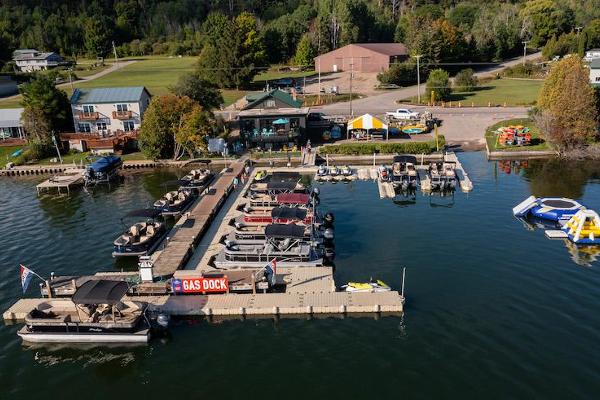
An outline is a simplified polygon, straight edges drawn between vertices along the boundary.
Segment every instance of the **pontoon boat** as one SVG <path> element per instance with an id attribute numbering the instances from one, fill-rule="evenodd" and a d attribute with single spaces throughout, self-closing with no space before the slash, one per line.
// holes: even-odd
<path id="1" fill-rule="evenodd" d="M 150 255 L 158 245 L 163 237 L 166 231 L 164 223 L 156 220 L 157 217 L 161 215 L 161 211 L 156 209 L 142 209 L 132 211 L 125 215 L 125 217 L 145 217 L 149 219 L 145 222 L 140 222 L 133 225 L 117 238 L 114 242 L 114 246 L 113 257 L 134 256 Z"/>
<path id="2" fill-rule="evenodd" d="M 128 290 L 128 284 L 124 281 L 102 280 L 90 280 L 80 286 L 70 300 L 64 299 L 49 299 L 41 303 L 37 307 L 27 314 L 24 327 L 17 333 L 25 342 L 42 343 L 146 343 L 150 337 L 150 324 L 145 314 L 148 303 L 124 300 L 123 299 Z"/>
<path id="3" fill-rule="evenodd" d="M 84 174 L 84 182 L 86 186 L 101 183 L 107 183 L 116 178 L 119 170 L 123 164 L 121 158 L 117 156 L 106 156 L 100 158 L 86 167 Z"/>
<path id="4" fill-rule="evenodd" d="M 418 174 L 415 166 L 417 162 L 416 157 L 412 156 L 395 156 L 393 160 L 392 169 L 392 183 L 395 188 L 403 191 L 403 192 L 416 190 L 418 181 Z"/>
<path id="5" fill-rule="evenodd" d="M 160 211 L 162 215 L 166 216 L 171 215 L 177 215 L 184 211 L 193 201 L 197 194 L 193 190 L 185 188 L 181 188 L 178 190 L 168 192 L 153 204 L 154 208 Z"/>

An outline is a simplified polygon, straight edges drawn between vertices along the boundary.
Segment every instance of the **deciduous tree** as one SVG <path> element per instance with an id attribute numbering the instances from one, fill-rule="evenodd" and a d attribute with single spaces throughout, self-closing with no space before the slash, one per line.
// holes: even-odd
<path id="1" fill-rule="evenodd" d="M 189 73 L 180 77 L 175 85 L 169 88 L 171 92 L 181 97 L 186 96 L 195 101 L 206 110 L 211 110 L 219 108 L 224 101 L 220 90 L 213 84 L 203 79 L 197 73 Z"/>
<path id="2" fill-rule="evenodd" d="M 434 69 L 429 75 L 426 86 L 427 88 L 426 96 L 430 97 L 432 92 L 436 93 L 435 94 L 435 99 L 446 100 L 450 96 L 451 92 L 449 76 L 447 72 L 442 69 Z"/>

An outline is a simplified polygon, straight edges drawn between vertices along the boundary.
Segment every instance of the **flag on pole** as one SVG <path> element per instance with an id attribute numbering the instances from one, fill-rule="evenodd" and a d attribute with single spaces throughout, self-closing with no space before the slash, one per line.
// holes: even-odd
<path id="1" fill-rule="evenodd" d="M 28 286 L 34 274 L 37 275 L 32 271 L 23 265 L 21 263 L 20 268 L 20 274 L 23 293 L 25 293 Z"/>

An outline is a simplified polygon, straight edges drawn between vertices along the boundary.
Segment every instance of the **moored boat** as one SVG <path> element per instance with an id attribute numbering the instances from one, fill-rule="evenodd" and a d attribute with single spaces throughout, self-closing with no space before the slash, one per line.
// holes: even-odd
<path id="1" fill-rule="evenodd" d="M 155 201 L 153 205 L 155 209 L 159 210 L 163 216 L 177 215 L 184 211 L 188 207 L 189 207 L 198 194 L 193 190 L 185 188 L 181 188 L 175 191 L 171 191 L 162 196 L 159 200 Z"/>
<path id="2" fill-rule="evenodd" d="M 395 156 L 393 160 L 392 169 L 392 183 L 394 188 L 402 190 L 403 192 L 416 190 L 418 182 L 418 176 L 416 168 L 417 161 L 415 156 Z"/>
<path id="3" fill-rule="evenodd" d="M 84 174 L 84 182 L 86 186 L 101 183 L 107 183 L 115 179 L 118 175 L 118 170 L 122 167 L 123 163 L 121 158 L 117 156 L 112 155 L 110 156 L 101 157 L 86 167 Z"/>
<path id="4" fill-rule="evenodd" d="M 363 283 L 359 282 L 351 282 L 341 287 L 342 290 L 348 292 L 369 293 L 382 292 L 386 292 L 391 291 L 391 288 L 381 280 L 370 280 L 370 282 Z"/>
<path id="5" fill-rule="evenodd" d="M 112 255 L 113 257 L 138 256 L 150 255 L 160 243 L 166 232 L 165 224 L 156 219 L 161 215 L 161 211 L 156 209 L 141 209 L 132 211 L 126 214 L 124 218 L 129 217 L 146 217 L 148 221 L 136 223 L 130 227 L 113 242 L 114 248 Z"/>
<path id="6" fill-rule="evenodd" d="M 17 333 L 25 342 L 40 343 L 145 343 L 150 339 L 150 324 L 146 316 L 147 303 L 135 301 L 123 300 L 130 286 L 124 281 L 102 280 L 89 280 L 79 287 L 70 300 L 64 299 L 48 299 L 29 312 L 25 319 L 25 326 Z"/>

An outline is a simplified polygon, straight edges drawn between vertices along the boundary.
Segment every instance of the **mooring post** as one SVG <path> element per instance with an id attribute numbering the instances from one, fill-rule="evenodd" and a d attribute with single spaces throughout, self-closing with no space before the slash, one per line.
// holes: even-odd
<path id="1" fill-rule="evenodd" d="M 406 268 L 404 267 L 403 266 L 402 277 L 401 294 L 401 295 L 404 299 L 404 295 L 405 279 L 405 272 Z"/>

